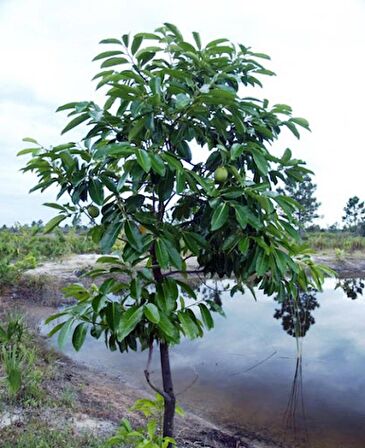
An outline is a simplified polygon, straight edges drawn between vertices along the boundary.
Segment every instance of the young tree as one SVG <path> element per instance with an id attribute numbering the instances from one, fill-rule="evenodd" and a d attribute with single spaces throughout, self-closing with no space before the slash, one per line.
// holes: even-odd
<path id="1" fill-rule="evenodd" d="M 317 185 L 313 183 L 309 174 L 306 174 L 301 182 L 288 183 L 285 188 L 286 194 L 293 199 L 299 204 L 297 211 L 295 211 L 294 215 L 297 221 L 299 229 L 303 230 L 311 224 L 313 223 L 313 220 L 319 217 L 317 210 L 321 204 L 319 203 L 314 195 L 317 188 Z M 283 193 L 283 189 L 279 189 L 279 192 Z"/>
<path id="2" fill-rule="evenodd" d="M 213 299 L 198 300 L 188 282 L 189 274 L 200 273 L 207 276 L 232 277 L 235 283 L 232 293 L 256 286 L 268 294 L 296 297 L 299 289 L 305 291 L 309 285 L 320 288 L 326 269 L 313 263 L 301 244 L 299 236 L 292 223 L 298 205 L 291 197 L 273 191 L 279 178 L 284 182 L 301 181 L 308 170 L 286 150 L 281 158 L 269 153 L 268 146 L 277 139 L 283 127 L 287 127 L 298 137 L 297 125 L 308 129 L 307 120 L 292 117 L 290 107 L 280 103 L 269 108 L 269 102 L 244 96 L 245 86 L 260 86 L 259 75 L 273 75 L 258 61 L 269 58 L 242 45 L 234 45 L 226 39 L 217 39 L 203 46 L 198 33 L 193 33 L 194 43 L 187 42 L 173 24 L 166 24 L 152 33 L 140 33 L 131 38 L 126 35 L 101 41 L 114 47 L 96 56 L 103 70 L 97 74 L 98 88 L 106 87 L 106 103 L 100 107 L 92 101 L 73 102 L 60 107 L 58 111 L 69 111 L 70 121 L 63 133 L 83 123 L 89 128 L 81 145 L 72 142 L 47 148 L 28 138 L 34 147 L 20 152 L 33 155 L 24 170 L 37 173 L 39 181 L 35 189 L 45 190 L 53 184 L 59 187 L 58 201 L 67 194 L 71 202 L 46 204 L 59 212 L 44 228 L 48 232 L 65 219 L 85 213 L 94 224 L 90 232 L 105 254 L 110 253 L 117 238 L 125 244 L 121 253 L 99 258 L 106 268 L 94 270 L 93 275 L 106 275 L 107 279 L 98 287 L 69 286 L 65 292 L 79 302 L 56 316 L 65 318 L 52 332 L 58 332 L 61 345 L 70 331 L 75 348 L 80 349 L 88 330 L 94 338 L 103 335 L 110 350 L 149 349 L 145 374 L 147 382 L 164 397 L 163 436 L 173 436 L 175 400 L 169 357 L 170 347 L 179 343 L 181 337 L 196 338 L 213 327 L 213 314 L 220 307 Z M 149 369 L 153 348 L 157 345 L 160 351 L 162 389 L 151 383 Z M 188 268 L 187 260 L 196 258 L 196 267 Z M 180 292 L 186 292 L 192 301 L 186 302 Z M 202 155 L 202 148 L 210 153 L 206 161 Z M 121 295 L 118 301 L 111 298 L 110 293 Z"/>
<path id="3" fill-rule="evenodd" d="M 359 197 L 353 195 L 347 202 L 344 208 L 344 215 L 342 219 L 346 226 L 351 230 L 356 230 L 359 226 L 365 219 L 365 205 L 363 201 L 361 203 Z"/>

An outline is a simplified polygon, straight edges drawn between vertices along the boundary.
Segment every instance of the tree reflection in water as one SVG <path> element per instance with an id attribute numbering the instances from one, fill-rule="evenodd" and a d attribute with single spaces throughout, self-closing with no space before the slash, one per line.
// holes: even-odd
<path id="1" fill-rule="evenodd" d="M 280 302 L 280 308 L 275 310 L 274 318 L 282 320 L 282 326 L 285 332 L 296 338 L 297 352 L 295 371 L 289 395 L 288 402 L 283 417 L 285 427 L 296 437 L 296 442 L 300 438 L 305 447 L 310 445 L 309 440 L 305 408 L 303 388 L 302 353 L 302 340 L 311 326 L 315 324 L 315 320 L 312 313 L 319 305 L 316 295 L 317 291 L 311 288 L 308 292 L 303 293 L 299 293 L 298 298 L 289 297 Z"/>
<path id="2" fill-rule="evenodd" d="M 316 295 L 317 291 L 315 289 L 311 289 L 305 293 L 300 293 L 297 299 L 290 297 L 281 302 L 281 308 L 275 310 L 274 318 L 282 320 L 283 329 L 290 335 L 296 338 L 301 338 L 305 336 L 311 325 L 315 324 L 315 320 L 311 312 L 320 306 L 319 305 Z"/>
<path id="3" fill-rule="evenodd" d="M 347 297 L 353 300 L 357 299 L 359 295 L 363 296 L 363 290 L 365 286 L 365 280 L 361 278 L 348 278 L 340 280 L 337 282 L 335 289 L 341 288 L 345 293 Z"/>

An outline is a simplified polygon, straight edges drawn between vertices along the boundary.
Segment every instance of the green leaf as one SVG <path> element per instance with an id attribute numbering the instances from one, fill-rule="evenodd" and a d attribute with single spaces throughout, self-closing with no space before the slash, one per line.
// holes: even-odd
<path id="1" fill-rule="evenodd" d="M 130 283 L 130 293 L 131 297 L 137 300 L 141 298 L 142 289 L 142 285 L 140 280 L 139 277 L 135 277 Z"/>
<path id="2" fill-rule="evenodd" d="M 104 39 L 99 42 L 99 44 L 117 44 L 122 45 L 122 42 L 120 40 L 113 38 L 106 38 L 108 39 Z"/>
<path id="3" fill-rule="evenodd" d="M 228 218 L 229 212 L 229 206 L 225 203 L 221 203 L 214 211 L 211 221 L 211 231 L 215 231 L 221 228 L 226 222 Z"/>
<path id="4" fill-rule="evenodd" d="M 190 339 L 193 339 L 197 337 L 197 327 L 195 323 L 188 312 L 184 311 L 182 311 L 178 313 L 178 318 L 180 322 L 185 335 Z"/>
<path id="5" fill-rule="evenodd" d="M 174 25 L 170 23 L 166 22 L 163 24 L 174 34 L 178 41 L 179 40 L 183 40 L 183 37 L 181 33 L 178 28 Z"/>
<path id="6" fill-rule="evenodd" d="M 35 139 L 28 137 L 26 137 L 22 139 L 22 141 L 36 144 L 36 145 L 40 145 L 39 144 Z"/>
<path id="7" fill-rule="evenodd" d="M 300 139 L 300 135 L 294 123 L 290 121 L 286 121 L 286 122 L 282 123 L 287 126 L 294 135 L 299 139 Z"/>
<path id="8" fill-rule="evenodd" d="M 165 279 L 162 285 L 164 301 L 165 303 L 165 309 L 169 312 L 170 312 L 176 309 L 176 302 L 178 298 L 178 290 L 177 285 L 175 280 L 171 278 L 165 278 Z"/>
<path id="9" fill-rule="evenodd" d="M 101 68 L 111 67 L 112 66 L 124 64 L 130 62 L 125 58 L 113 57 L 106 60 L 101 64 Z"/>
<path id="10" fill-rule="evenodd" d="M 178 194 L 183 192 L 185 187 L 185 180 L 186 180 L 185 176 L 184 171 L 180 170 L 181 171 L 177 171 L 176 176 L 176 190 Z"/>
<path id="11" fill-rule="evenodd" d="M 235 210 L 235 214 L 237 221 L 243 230 L 244 229 L 245 229 L 247 225 L 248 221 L 247 216 L 247 207 L 245 207 L 240 205 L 236 205 L 234 206 Z"/>
<path id="12" fill-rule="evenodd" d="M 266 176 L 268 172 L 268 163 L 264 155 L 261 153 L 257 151 L 253 151 L 252 154 L 254 161 L 262 175 Z"/>
<path id="13" fill-rule="evenodd" d="M 106 318 L 108 326 L 112 332 L 116 332 L 121 318 L 121 312 L 120 305 L 116 302 L 110 302 L 107 304 L 106 311 Z"/>
<path id="14" fill-rule="evenodd" d="M 306 129 L 310 130 L 309 123 L 306 119 L 299 117 L 294 117 L 290 119 L 290 121 L 303 127 Z"/>
<path id="15" fill-rule="evenodd" d="M 178 93 L 180 94 L 176 95 L 175 104 L 176 109 L 179 110 L 184 108 L 189 105 L 190 101 L 190 97 L 187 95 L 182 93 Z"/>
<path id="16" fill-rule="evenodd" d="M 148 152 L 143 149 L 137 148 L 135 151 L 137 161 L 143 170 L 147 173 L 150 171 L 152 163 L 149 155 Z"/>
<path id="17" fill-rule="evenodd" d="M 155 324 L 158 324 L 160 321 L 160 314 L 158 308 L 152 303 L 148 303 L 144 308 L 144 313 L 147 319 L 151 322 Z"/>
<path id="18" fill-rule="evenodd" d="M 136 55 L 135 54 L 138 50 L 143 40 L 143 37 L 140 35 L 136 35 L 133 40 L 131 48 L 132 55 Z"/>
<path id="19" fill-rule="evenodd" d="M 124 225 L 124 229 L 126 238 L 127 238 L 128 242 L 133 248 L 139 252 L 143 249 L 142 240 L 142 235 L 139 231 L 135 223 L 131 221 L 126 221 Z"/>
<path id="20" fill-rule="evenodd" d="M 161 157 L 157 154 L 151 153 L 149 155 L 151 163 L 152 170 L 154 171 L 161 176 L 164 176 L 166 171 L 165 165 Z"/>
<path id="21" fill-rule="evenodd" d="M 200 51 L 202 47 L 201 40 L 200 36 L 198 32 L 193 32 L 192 34 L 195 42 L 197 46 L 197 47 Z"/>
<path id="22" fill-rule="evenodd" d="M 119 222 L 117 223 L 112 223 L 108 225 L 107 226 L 100 241 L 100 243 L 101 249 L 103 253 L 109 253 L 118 237 L 121 231 L 123 224 L 124 223 Z"/>
<path id="23" fill-rule="evenodd" d="M 186 283 L 180 280 L 176 279 L 175 280 L 176 284 L 186 293 L 187 293 L 187 295 L 195 300 L 197 300 L 197 297 L 193 289 Z"/>
<path id="24" fill-rule="evenodd" d="M 46 234 L 50 232 L 56 227 L 63 221 L 68 217 L 64 215 L 60 215 L 53 217 L 45 226 L 43 232 L 44 233 Z"/>
<path id="25" fill-rule="evenodd" d="M 212 317 L 210 311 L 205 304 L 199 304 L 202 320 L 205 326 L 208 330 L 212 329 L 214 326 L 214 322 Z"/>
<path id="26" fill-rule="evenodd" d="M 74 318 L 71 318 L 68 320 L 63 324 L 58 336 L 58 344 L 61 350 L 63 348 L 66 342 L 67 337 L 68 337 L 71 330 L 72 326 L 74 322 Z"/>
<path id="27" fill-rule="evenodd" d="M 128 172 L 124 172 L 122 176 L 119 179 L 117 185 L 117 189 L 119 193 L 122 189 L 127 179 L 129 174 Z"/>
<path id="28" fill-rule="evenodd" d="M 117 332 L 117 336 L 119 341 L 121 341 L 127 337 L 134 329 L 141 320 L 144 312 L 144 307 L 132 307 L 123 313 L 121 318 Z"/>
<path id="29" fill-rule="evenodd" d="M 235 160 L 244 152 L 245 148 L 242 144 L 241 144 L 236 143 L 232 145 L 231 150 L 231 159 L 234 160 Z"/>
<path id="30" fill-rule="evenodd" d="M 79 102 L 70 102 L 72 103 L 68 103 L 61 106 L 56 109 L 56 112 L 64 111 L 65 110 L 74 109 L 75 107 L 78 103 Z"/>
<path id="31" fill-rule="evenodd" d="M 103 186 L 102 182 L 98 179 L 94 178 L 89 180 L 89 193 L 91 198 L 97 205 L 102 206 L 104 202 L 104 193 Z"/>
<path id="32" fill-rule="evenodd" d="M 146 40 L 160 40 L 160 38 L 157 34 L 151 33 L 147 33 L 141 32 L 143 33 L 138 33 L 134 36 L 136 37 L 140 37 Z"/>
<path id="33" fill-rule="evenodd" d="M 173 266 L 180 270 L 182 269 L 182 260 L 181 256 L 179 252 L 176 248 L 173 242 L 170 241 L 166 239 L 164 239 L 164 244 L 167 250 L 169 257 L 170 260 Z"/>
<path id="34" fill-rule="evenodd" d="M 145 120 L 144 118 L 140 118 L 134 122 L 129 132 L 128 136 L 128 140 L 134 140 L 135 136 L 136 138 L 142 130 L 145 129 Z"/>
<path id="35" fill-rule="evenodd" d="M 178 337 L 177 330 L 174 324 L 165 314 L 160 312 L 160 322 L 159 320 L 158 326 L 163 333 L 171 339 L 175 341 Z"/>
<path id="36" fill-rule="evenodd" d="M 169 257 L 168 252 L 163 240 L 157 238 L 155 246 L 157 260 L 158 262 L 160 267 L 164 269 L 168 267 L 168 265 Z"/>
<path id="37" fill-rule="evenodd" d="M 249 237 L 245 237 L 241 239 L 238 245 L 239 248 L 242 253 L 245 254 L 247 251 L 249 247 Z"/>
<path id="38" fill-rule="evenodd" d="M 115 55 L 123 54 L 123 52 L 121 51 L 106 51 L 101 53 L 95 57 L 94 57 L 92 61 L 100 60 L 101 59 L 108 58 L 112 56 L 117 56 Z"/>
<path id="39" fill-rule="evenodd" d="M 48 207 L 63 211 L 66 211 L 66 208 L 56 203 L 43 203 L 43 205 Z"/>
<path id="40" fill-rule="evenodd" d="M 62 130 L 61 135 L 62 135 L 75 127 L 89 119 L 90 117 L 89 113 L 85 113 L 83 114 L 82 114 L 70 121 L 66 127 Z"/>
<path id="41" fill-rule="evenodd" d="M 38 148 L 27 148 L 22 150 L 17 153 L 17 156 L 20 156 L 31 153 L 33 154 L 37 154 L 38 153 L 40 149 Z"/>
<path id="42" fill-rule="evenodd" d="M 80 350 L 85 340 L 87 332 L 88 324 L 84 322 L 79 324 L 78 324 L 75 329 L 72 338 L 72 344 L 76 351 Z"/>

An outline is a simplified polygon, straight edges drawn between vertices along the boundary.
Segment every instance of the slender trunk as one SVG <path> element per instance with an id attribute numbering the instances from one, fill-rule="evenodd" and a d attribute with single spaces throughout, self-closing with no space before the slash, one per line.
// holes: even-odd
<path id="1" fill-rule="evenodd" d="M 176 399 L 174 393 L 170 364 L 169 355 L 169 347 L 167 343 L 161 341 L 160 346 L 160 353 L 161 365 L 163 388 L 165 394 L 164 399 L 164 408 L 163 431 L 163 437 L 173 437 L 174 431 L 174 420 Z"/>

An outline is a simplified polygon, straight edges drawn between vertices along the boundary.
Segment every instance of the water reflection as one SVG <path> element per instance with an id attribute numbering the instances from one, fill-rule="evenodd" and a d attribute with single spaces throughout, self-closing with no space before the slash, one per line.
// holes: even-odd
<path id="1" fill-rule="evenodd" d="M 315 324 L 315 319 L 312 312 L 320 306 L 316 295 L 318 291 L 312 288 L 307 292 L 299 293 L 297 299 L 290 296 L 283 301 L 279 302 L 281 308 L 275 309 L 274 318 L 282 321 L 283 330 L 289 335 L 296 338 L 297 357 L 296 358 L 295 369 L 288 400 L 286 408 L 283 414 L 283 422 L 287 432 L 293 435 L 296 442 L 303 444 L 307 447 L 310 446 L 304 396 L 303 381 L 303 352 L 302 339 L 307 333 L 310 327 Z M 279 301 L 276 297 L 274 300 Z"/>
<path id="2" fill-rule="evenodd" d="M 295 371 L 291 387 L 287 406 L 284 412 L 283 417 L 285 428 L 295 435 L 293 436 L 297 439 L 298 437 L 306 442 L 307 447 L 309 443 L 308 427 L 307 423 L 304 397 L 303 380 L 303 363 L 302 352 L 297 357 Z"/>
<path id="3" fill-rule="evenodd" d="M 353 300 L 357 299 L 359 295 L 363 296 L 363 290 L 365 286 L 364 279 L 360 278 L 349 278 L 345 279 L 339 280 L 335 288 L 336 289 L 340 288 L 344 291 L 348 298 L 350 298 Z"/>
<path id="4" fill-rule="evenodd" d="M 312 289 L 305 293 L 299 293 L 298 297 L 294 298 L 291 296 L 282 301 L 280 309 L 275 310 L 274 318 L 282 320 L 282 328 L 290 335 L 297 338 L 301 338 L 305 336 L 310 327 L 315 324 L 315 319 L 312 313 L 316 308 L 319 308 L 319 304 L 316 295 L 318 290 Z M 276 297 L 274 300 L 279 301 Z"/>
<path id="5" fill-rule="evenodd" d="M 293 447 L 332 448 L 365 448 L 365 375 L 365 341 L 364 336 L 365 300 L 349 300 L 347 292 L 351 286 L 359 299 L 361 292 L 356 288 L 364 288 L 365 280 L 348 280 L 341 280 L 341 287 L 333 280 L 326 281 L 324 292 L 311 291 L 305 295 L 301 294 L 295 305 L 289 300 L 282 304 L 258 292 L 256 302 L 250 294 L 238 294 L 231 298 L 229 281 L 208 280 L 198 288 L 197 293 L 200 298 L 207 297 L 213 307 L 223 305 L 227 318 L 217 315 L 215 319 L 215 328 L 201 339 L 183 342 L 172 349 L 172 361 L 176 386 L 181 404 L 210 419 L 238 431 L 255 431 Z M 107 351 L 101 342 L 88 338 L 84 349 L 76 354 L 69 343 L 65 348 L 66 353 L 76 359 L 122 377 L 126 381 L 140 387 L 145 385 L 143 370 L 146 362 L 144 353 L 130 353 L 121 355 Z M 156 381 L 159 377 L 158 359 L 153 367 Z"/>

